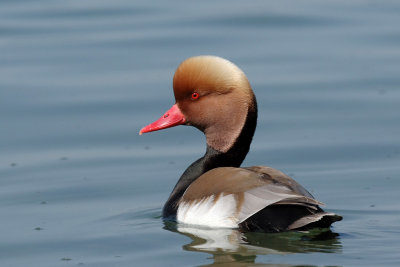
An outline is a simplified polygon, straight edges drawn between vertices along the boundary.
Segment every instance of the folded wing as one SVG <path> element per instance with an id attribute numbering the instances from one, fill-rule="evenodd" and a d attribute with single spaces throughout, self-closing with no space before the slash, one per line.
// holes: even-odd
<path id="1" fill-rule="evenodd" d="M 308 224 L 313 227 L 327 227 L 333 222 L 341 219 L 339 215 L 324 212 L 319 206 L 323 204 L 315 199 L 310 193 L 290 177 L 275 169 L 262 166 L 255 166 L 246 168 L 240 168 L 224 167 L 211 170 L 199 177 L 186 191 L 178 204 L 177 218 L 179 222 L 214 227 L 238 227 L 244 230 L 275 232 L 305 228 Z M 323 223 L 318 226 L 318 222 Z"/>

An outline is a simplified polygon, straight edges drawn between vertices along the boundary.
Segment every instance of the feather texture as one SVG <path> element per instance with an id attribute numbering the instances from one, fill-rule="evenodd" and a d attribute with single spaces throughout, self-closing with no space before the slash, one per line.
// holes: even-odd
<path id="1" fill-rule="evenodd" d="M 283 173 L 272 168 L 260 166 L 253 167 L 243 168 L 223 167 L 212 169 L 201 176 L 189 186 L 178 204 L 177 220 L 182 223 L 212 227 L 219 227 L 236 228 L 243 225 L 250 229 L 254 223 L 246 222 L 256 215 L 261 216 L 265 213 L 265 225 L 269 227 L 271 222 L 268 221 L 269 212 L 265 212 L 266 208 L 272 206 L 286 206 L 295 207 L 296 214 L 300 211 L 299 215 L 286 214 L 286 222 L 280 223 L 284 225 L 277 228 L 282 230 L 293 230 L 321 220 L 325 217 L 330 217 L 333 221 L 341 219 L 339 215 L 323 212 L 319 207 L 322 203 L 314 199 L 311 194 L 291 178 Z M 257 222 L 257 228 L 263 229 L 262 222 Z M 283 227 L 288 229 L 281 229 Z"/>

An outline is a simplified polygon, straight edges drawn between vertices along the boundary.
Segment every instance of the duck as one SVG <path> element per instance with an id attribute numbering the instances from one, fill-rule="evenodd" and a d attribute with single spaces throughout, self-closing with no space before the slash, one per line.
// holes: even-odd
<path id="1" fill-rule="evenodd" d="M 249 81 L 243 71 L 231 61 L 217 56 L 204 55 L 191 57 L 183 61 L 177 68 L 173 78 L 173 90 L 175 98 L 175 104 L 157 120 L 141 129 L 139 135 L 180 125 L 193 126 L 204 133 L 206 140 L 206 150 L 205 155 L 195 161 L 184 171 L 172 191 L 162 210 L 162 217 L 166 220 L 172 220 L 180 224 L 216 228 L 235 228 L 247 232 L 270 232 L 305 231 L 314 228 L 329 228 L 331 224 L 342 219 L 340 215 L 325 211 L 321 208 L 323 204 L 317 200 L 302 186 L 289 176 L 274 168 L 265 166 L 239 167 L 249 151 L 257 123 L 257 101 Z"/>

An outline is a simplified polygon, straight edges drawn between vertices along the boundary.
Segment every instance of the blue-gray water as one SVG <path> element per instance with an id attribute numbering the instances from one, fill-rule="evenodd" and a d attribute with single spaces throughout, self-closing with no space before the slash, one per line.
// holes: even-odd
<path id="1" fill-rule="evenodd" d="M 24 1 L 2 0 L 0 8 L 0 266 L 208 266 L 215 263 L 224 266 L 266 265 L 271 266 L 311 265 L 322 266 L 399 266 L 400 259 L 400 3 L 396 1 L 143 1 L 114 0 Z M 157 118 L 174 103 L 171 82 L 175 68 L 185 58 L 201 54 L 210 54 L 229 58 L 245 71 L 253 87 L 259 103 L 259 122 L 252 147 L 244 165 L 269 165 L 290 174 L 313 193 L 317 199 L 327 204 L 326 209 L 344 215 L 344 220 L 335 224 L 332 230 L 337 236 L 319 239 L 302 233 L 276 234 L 251 234 L 247 236 L 248 243 L 234 243 L 235 232 L 219 231 L 215 242 L 199 239 L 201 229 L 185 235 L 188 230 L 163 223 L 160 217 L 162 207 L 176 181 L 186 167 L 205 152 L 204 138 L 195 128 L 179 127 L 141 136 L 137 134 L 141 127 Z"/>

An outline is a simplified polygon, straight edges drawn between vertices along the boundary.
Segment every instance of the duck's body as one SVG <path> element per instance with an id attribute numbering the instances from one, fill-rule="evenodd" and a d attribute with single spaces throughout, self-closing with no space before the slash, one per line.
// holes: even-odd
<path id="1" fill-rule="evenodd" d="M 249 150 L 257 121 L 257 103 L 248 81 L 243 72 L 231 62 L 221 58 L 210 56 L 187 58 L 178 68 L 174 77 L 174 92 L 177 103 L 157 121 L 143 128 L 140 133 L 154 131 L 183 124 L 194 126 L 205 133 L 207 141 L 207 153 L 188 167 L 177 183 L 163 209 L 163 217 L 175 219 L 181 223 L 213 227 L 239 228 L 246 231 L 257 231 L 276 232 L 317 227 L 329 227 L 331 223 L 342 219 L 338 215 L 325 212 L 318 206 L 322 203 L 315 200 L 309 192 L 287 175 L 270 167 L 258 166 L 239 168 Z"/>

